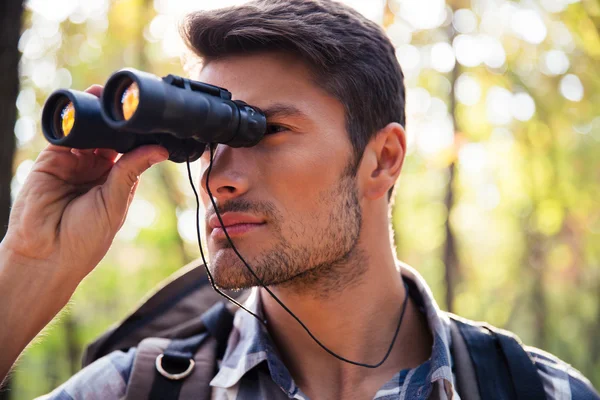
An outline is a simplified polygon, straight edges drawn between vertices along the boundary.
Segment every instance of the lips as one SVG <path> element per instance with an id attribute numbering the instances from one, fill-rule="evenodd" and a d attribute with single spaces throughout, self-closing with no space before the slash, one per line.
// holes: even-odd
<path id="1" fill-rule="evenodd" d="M 220 215 L 224 226 L 230 236 L 242 234 L 258 228 L 265 224 L 264 220 L 258 217 L 249 214 L 230 212 Z M 225 236 L 223 228 L 216 214 L 213 214 L 209 219 L 208 224 L 212 231 L 210 235 L 217 236 Z"/>
<path id="2" fill-rule="evenodd" d="M 228 212 L 221 215 L 222 222 L 224 227 L 228 228 L 235 225 L 244 224 L 263 224 L 264 220 L 260 218 L 247 214 L 241 213 Z M 222 228 L 221 224 L 216 214 L 213 214 L 209 219 L 209 225 L 212 229 L 217 228 Z"/>

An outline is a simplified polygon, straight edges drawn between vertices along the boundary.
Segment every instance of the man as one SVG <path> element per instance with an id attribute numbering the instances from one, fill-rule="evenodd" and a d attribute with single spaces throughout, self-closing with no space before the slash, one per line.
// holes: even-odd
<path id="1" fill-rule="evenodd" d="M 244 310 L 238 310 L 221 367 L 208 386 L 214 398 L 366 399 L 371 398 L 458 398 L 450 348 L 450 324 L 448 316 L 439 310 L 425 282 L 415 270 L 396 261 L 389 228 L 389 201 L 406 153 L 403 75 L 390 42 L 380 28 L 344 5 L 323 0 L 260 0 L 236 8 L 193 14 L 187 20 L 183 31 L 188 44 L 204 62 L 195 79 L 229 89 L 236 97 L 264 110 L 269 126 L 264 139 L 255 147 L 234 149 L 221 144 L 215 149 L 209 183 L 214 200 L 236 248 L 261 279 L 326 348 L 340 357 L 326 353 L 256 280 L 228 243 L 210 200 L 206 180 L 210 154 L 202 156 L 202 198 L 207 209 L 206 228 L 211 270 L 217 285 L 225 289 L 256 287 L 245 306 L 266 320 L 266 327 Z M 142 171 L 168 157 L 163 149 L 153 146 L 136 149 L 114 162 L 116 153 L 104 150 L 74 152 L 50 146 L 41 153 L 14 206 L 7 235 L 0 248 L 0 289 L 5 297 L 0 316 L 4 323 L 0 338 L 8 352 L 3 355 L 2 374 L 36 333 L 65 305 L 77 285 L 101 260 L 122 223 Z M 114 353 L 90 365 L 46 397 L 53 399 L 89 398 L 116 399 L 125 396 L 136 349 Z M 530 350 L 548 398 L 592 398 L 596 395 L 587 380 L 567 365 L 547 355 Z M 379 363 L 390 348 L 389 357 L 378 368 L 366 368 L 340 359 L 371 365 Z M 98 95 L 99 87 L 89 90 Z"/>

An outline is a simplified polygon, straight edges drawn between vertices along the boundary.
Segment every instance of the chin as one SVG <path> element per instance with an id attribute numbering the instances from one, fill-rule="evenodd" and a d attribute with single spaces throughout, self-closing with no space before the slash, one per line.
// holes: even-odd
<path id="1" fill-rule="evenodd" d="M 223 289 L 229 290 L 244 289 L 252 287 L 257 285 L 256 280 L 243 263 L 231 248 L 218 249 L 208 263 L 216 285 Z M 245 258 L 252 269 L 252 262 L 247 258 Z M 245 255 L 240 251 L 243 257 Z"/>

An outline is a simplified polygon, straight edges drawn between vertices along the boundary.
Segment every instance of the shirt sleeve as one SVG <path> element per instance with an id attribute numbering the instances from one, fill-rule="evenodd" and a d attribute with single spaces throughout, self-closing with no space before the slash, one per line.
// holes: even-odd
<path id="1" fill-rule="evenodd" d="M 98 400 L 121 399 L 125 397 L 127 386 L 134 361 L 135 355 L 135 348 L 131 348 L 127 352 L 117 351 L 111 353 L 95 361 L 80 371 L 63 384 L 50 393 L 37 398 L 36 400 Z"/>
<path id="2" fill-rule="evenodd" d="M 559 400 L 565 399 L 578 400 L 600 400 L 600 396 L 588 379 L 577 370 L 570 365 L 550 354 L 536 348 L 526 347 L 526 349 L 538 368 L 538 372 L 541 378 L 547 398 Z"/>

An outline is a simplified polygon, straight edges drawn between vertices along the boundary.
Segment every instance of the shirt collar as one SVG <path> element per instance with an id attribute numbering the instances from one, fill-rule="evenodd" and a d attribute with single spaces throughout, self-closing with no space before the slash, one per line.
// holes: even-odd
<path id="1" fill-rule="evenodd" d="M 290 373 L 281 360 L 265 326 L 254 317 L 241 309 L 235 313 L 233 327 L 219 371 L 209 385 L 224 388 L 230 388 L 237 384 L 246 373 L 265 361 L 272 379 L 279 387 L 291 397 L 299 391 L 293 380 Z M 438 390 L 443 397 L 453 398 L 454 389 L 450 350 L 451 337 L 450 332 L 450 322 L 448 316 L 440 310 L 425 280 L 415 269 L 404 263 L 398 261 L 398 267 L 409 288 L 409 293 L 425 315 L 433 337 L 432 355 L 428 362 L 429 372 L 425 379 L 429 386 L 429 390 Z M 258 288 L 253 288 L 244 306 L 262 318 L 263 312 Z M 389 389 L 385 384 L 380 391 Z"/>
<path id="2" fill-rule="evenodd" d="M 450 350 L 451 343 L 450 320 L 447 314 L 441 311 L 435 300 L 431 291 L 425 280 L 417 271 L 407 264 L 401 262 L 397 262 L 404 280 L 409 284 L 409 291 L 412 297 L 420 307 L 426 318 L 433 337 L 432 355 L 428 362 L 430 362 L 430 372 L 427 380 L 436 386 L 441 395 L 451 399 L 455 395 L 454 382 L 454 377 L 452 371 L 452 360 Z M 412 290 L 416 290 L 415 294 Z"/>
<path id="3" fill-rule="evenodd" d="M 240 308 L 235 314 L 232 331 L 229 337 L 226 350 L 218 372 L 209 384 L 213 387 L 230 388 L 237 384 L 246 373 L 265 361 L 272 379 L 275 383 L 291 397 L 298 391 L 289 371 L 285 366 L 278 355 L 266 327 L 255 317 Z M 251 289 L 250 295 L 243 305 L 262 319 L 264 318 L 259 289 L 256 287 Z"/>

